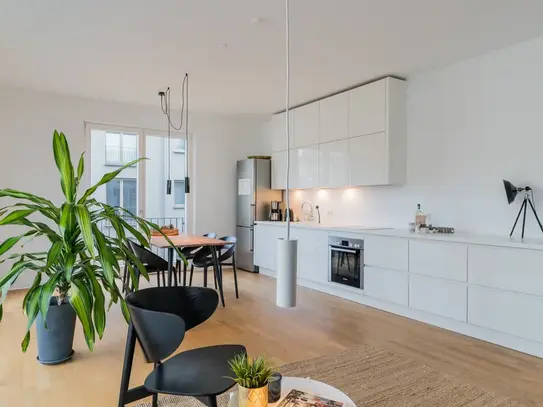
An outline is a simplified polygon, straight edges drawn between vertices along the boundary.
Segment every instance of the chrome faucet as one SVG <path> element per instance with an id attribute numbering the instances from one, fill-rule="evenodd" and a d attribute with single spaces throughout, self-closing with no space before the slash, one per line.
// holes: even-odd
<path id="1" fill-rule="evenodd" d="M 316 205 L 315 208 L 317 212 L 318 220 L 319 225 L 321 222 L 320 210 L 319 205 Z"/>

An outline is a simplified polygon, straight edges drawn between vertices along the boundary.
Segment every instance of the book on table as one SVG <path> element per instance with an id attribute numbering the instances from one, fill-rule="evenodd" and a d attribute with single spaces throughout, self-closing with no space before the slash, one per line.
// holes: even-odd
<path id="1" fill-rule="evenodd" d="M 344 403 L 342 402 L 332 400 L 299 390 L 293 389 L 278 403 L 277 407 L 342 407 Z"/>

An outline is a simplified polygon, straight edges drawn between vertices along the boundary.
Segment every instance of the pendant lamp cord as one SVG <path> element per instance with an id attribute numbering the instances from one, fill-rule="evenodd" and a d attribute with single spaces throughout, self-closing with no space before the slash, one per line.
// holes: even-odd
<path id="1" fill-rule="evenodd" d="M 289 181 L 290 177 L 290 104 L 290 52 L 289 29 L 289 0 L 285 0 L 286 38 L 286 106 L 285 110 L 286 114 L 286 120 L 285 118 L 286 126 L 287 150 L 286 181 L 286 220 L 287 232 L 286 239 L 290 240 L 290 189 L 290 185 Z"/>
<path id="2" fill-rule="evenodd" d="M 161 100 L 161 108 L 163 113 L 166 114 L 168 121 L 167 145 L 168 155 L 168 175 L 166 191 L 167 195 L 171 195 L 172 183 L 171 158 L 171 128 L 177 131 L 182 130 L 184 117 L 183 115 L 185 108 L 185 90 L 187 90 L 186 94 L 188 99 L 188 75 L 186 72 L 182 84 L 182 90 L 181 92 L 182 100 L 180 116 L 180 124 L 178 127 L 173 124 L 171 120 L 171 96 L 170 87 L 166 88 L 166 92 L 159 93 Z M 188 110 L 187 113 L 187 118 L 186 122 L 188 122 Z M 187 101 L 187 107 L 188 105 L 188 100 Z"/>

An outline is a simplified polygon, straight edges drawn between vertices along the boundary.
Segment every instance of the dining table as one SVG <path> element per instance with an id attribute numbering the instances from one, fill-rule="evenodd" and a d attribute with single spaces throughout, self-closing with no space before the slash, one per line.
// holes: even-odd
<path id="1" fill-rule="evenodd" d="M 230 243 L 219 239 L 196 235 L 176 235 L 174 236 L 167 236 L 171 243 L 162 236 L 152 236 L 150 240 L 151 246 L 162 249 L 167 249 L 168 265 L 168 286 L 172 286 L 173 266 L 175 247 L 182 249 L 185 248 L 210 247 L 214 271 L 217 278 L 222 306 L 225 306 L 223 287 L 222 276 L 218 259 L 217 249 Z"/>

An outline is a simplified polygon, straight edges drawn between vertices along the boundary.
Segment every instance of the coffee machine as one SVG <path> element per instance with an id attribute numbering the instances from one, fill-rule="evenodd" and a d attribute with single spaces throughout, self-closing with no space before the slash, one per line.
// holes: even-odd
<path id="1" fill-rule="evenodd" d="M 270 210 L 270 216 L 269 214 L 270 221 L 282 221 L 281 201 L 271 201 Z"/>

